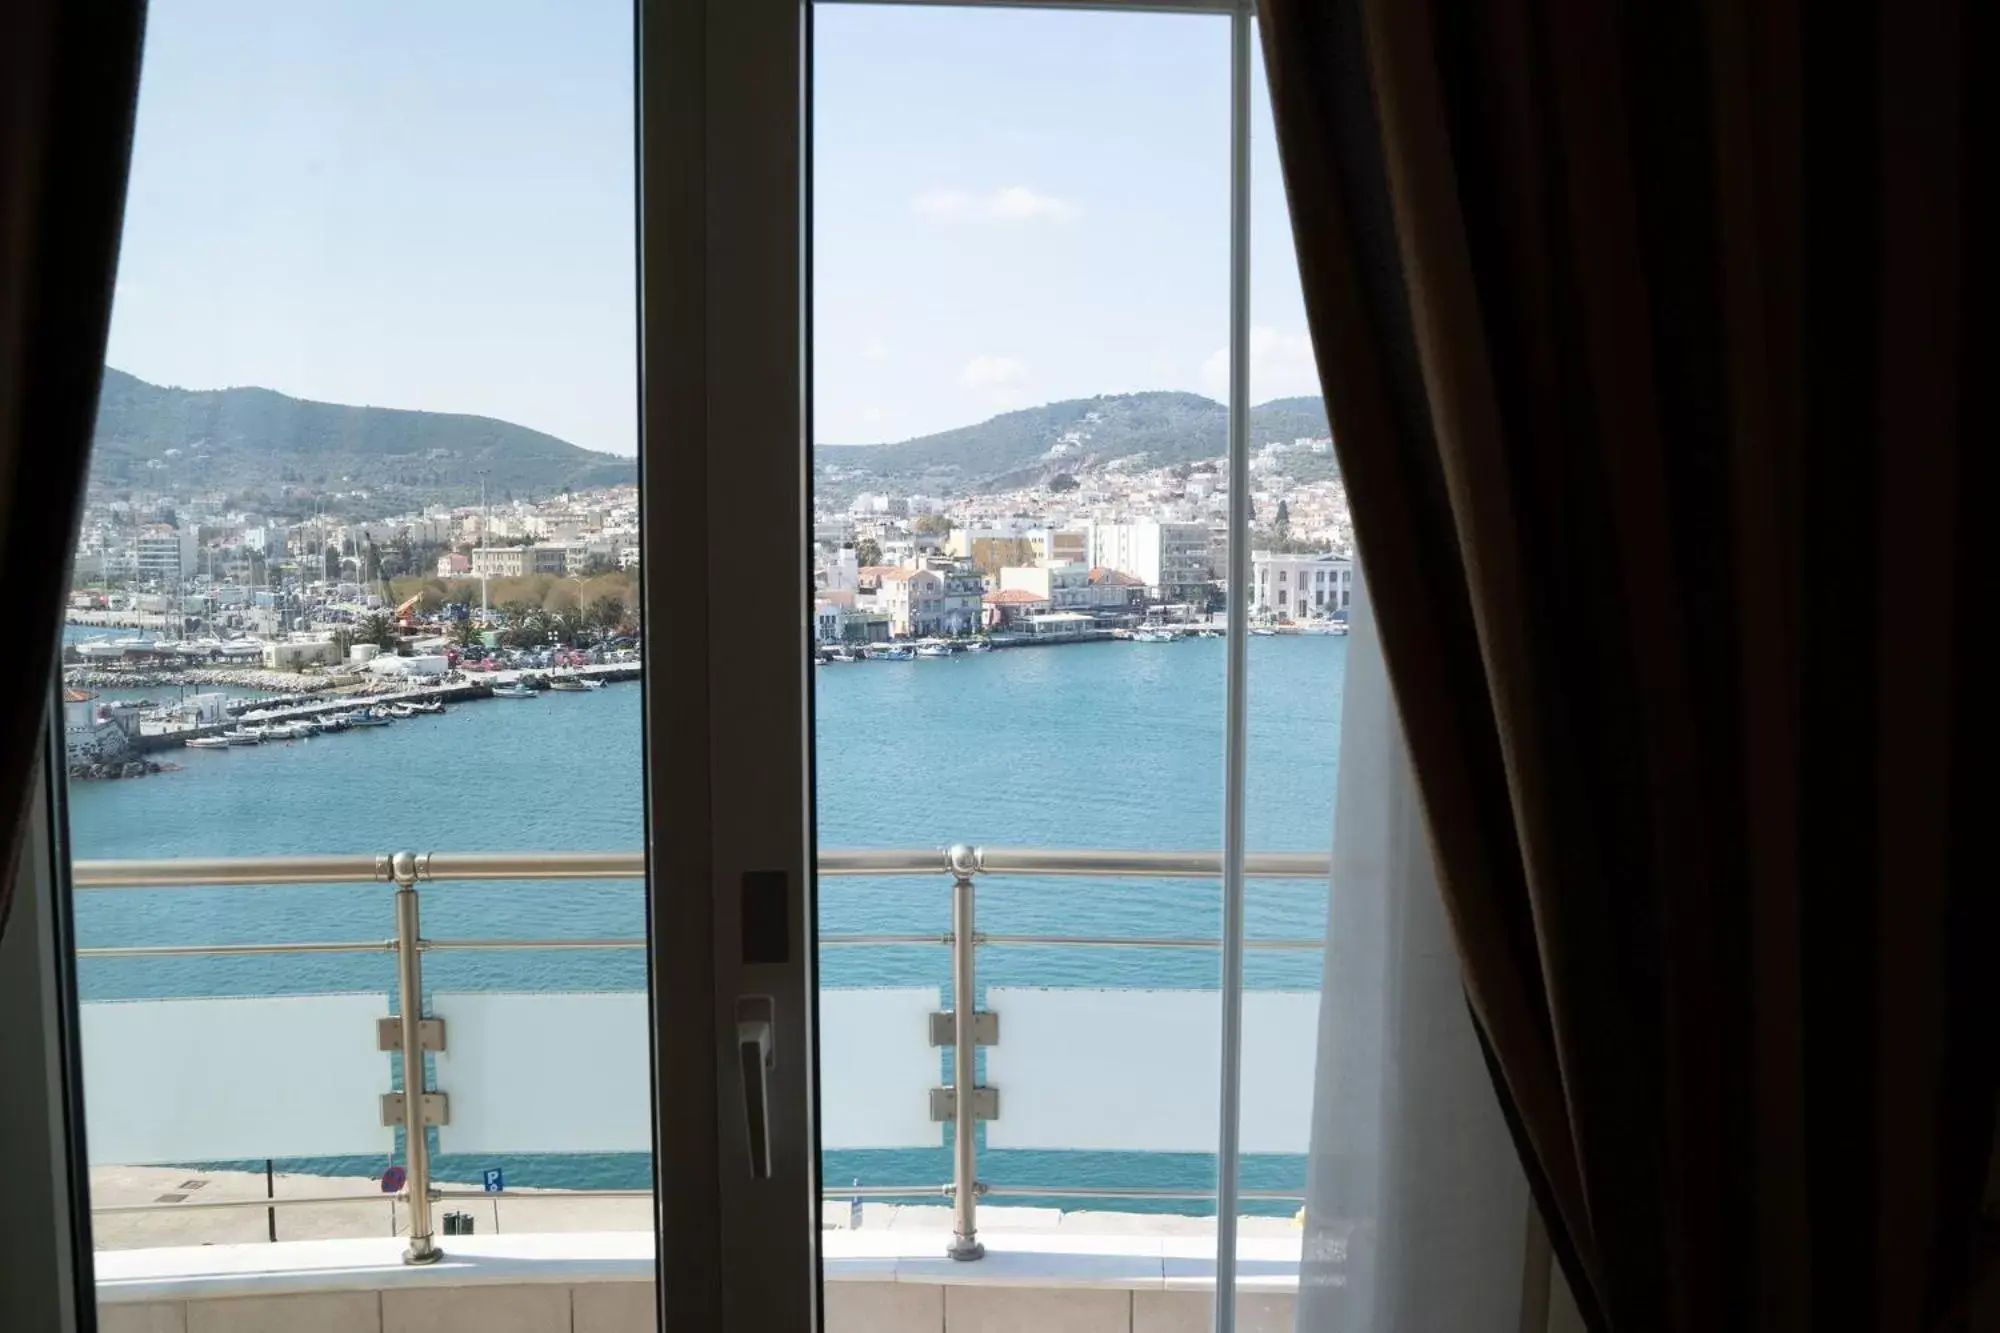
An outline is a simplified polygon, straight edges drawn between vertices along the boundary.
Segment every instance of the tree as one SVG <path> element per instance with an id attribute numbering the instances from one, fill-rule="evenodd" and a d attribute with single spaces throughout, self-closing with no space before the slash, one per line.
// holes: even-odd
<path id="1" fill-rule="evenodd" d="M 1048 488 L 1052 493 L 1072 492 L 1080 488 L 1080 484 L 1074 476 L 1065 472 L 1057 474 L 1049 483 Z"/>
<path id="2" fill-rule="evenodd" d="M 565 581 L 550 585 L 542 599 L 542 608 L 552 614 L 569 614 L 577 611 L 582 602 L 576 582 Z"/>
<path id="3" fill-rule="evenodd" d="M 381 613 L 373 613 L 363 618 L 356 626 L 354 642 L 375 644 L 387 650 L 395 648 L 398 641 L 388 616 Z"/>
<path id="4" fill-rule="evenodd" d="M 1290 520 L 1288 501 L 1280 498 L 1276 511 L 1273 524 L 1275 532 L 1281 537 L 1289 536 Z"/>
<path id="5" fill-rule="evenodd" d="M 951 531 L 953 524 L 949 517 L 937 514 L 925 514 L 913 519 L 910 526 L 913 533 L 925 535 L 946 535 Z"/>
<path id="6" fill-rule="evenodd" d="M 864 537 L 857 542 L 855 548 L 857 564 L 864 567 L 881 564 L 882 552 L 879 544 L 875 539 Z"/>
<path id="7" fill-rule="evenodd" d="M 472 617 L 468 614 L 454 623 L 450 638 L 459 648 L 469 648 L 479 642 L 478 628 L 473 623 Z"/>
<path id="8" fill-rule="evenodd" d="M 322 578 L 329 582 L 338 582 L 341 572 L 341 555 L 337 546 L 329 545 L 322 553 Z"/>
<path id="9" fill-rule="evenodd" d="M 604 635 L 612 634 L 623 624 L 625 617 L 625 605 L 622 599 L 614 595 L 602 595 L 593 599 L 584 610 L 588 622 Z"/>
<path id="10" fill-rule="evenodd" d="M 974 566 L 980 573 L 997 578 L 1002 568 L 1012 566 L 1027 566 L 1032 564 L 1035 557 L 1034 544 L 1026 538 L 996 538 L 974 542 L 972 558 Z"/>

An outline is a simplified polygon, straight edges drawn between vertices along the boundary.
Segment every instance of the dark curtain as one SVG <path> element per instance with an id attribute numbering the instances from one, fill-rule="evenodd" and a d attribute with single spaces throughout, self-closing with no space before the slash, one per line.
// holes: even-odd
<path id="1" fill-rule="evenodd" d="M 37 774 L 105 349 L 137 89 L 144 5 L 138 0 L 83 4 L 57 0 L 0 0 L 0 595 L 12 630 L 0 655 L 0 823 L 6 838 L 6 860 L 0 864 L 0 932 L 5 930 L 24 809 Z"/>
<path id="2" fill-rule="evenodd" d="M 1975 861 L 1975 684 L 1968 653 L 1977 577 L 1972 439 L 1992 440 L 1968 361 L 1974 227 L 1969 12 L 1938 3 L 1605 5 L 1547 0 L 1262 0 L 1263 42 L 1309 320 L 1389 671 L 1408 737 L 1471 1008 L 1531 1184 L 1587 1323 L 1601 1331 L 1957 1327 L 1979 1270 L 1978 1211 L 1995 1120 L 1995 871 Z"/>

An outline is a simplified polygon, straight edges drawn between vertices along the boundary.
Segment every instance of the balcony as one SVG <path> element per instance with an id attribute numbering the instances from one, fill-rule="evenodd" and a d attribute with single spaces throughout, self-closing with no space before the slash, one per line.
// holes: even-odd
<path id="1" fill-rule="evenodd" d="M 84 947 L 81 959 L 369 954 L 394 960 L 392 987 L 336 994 L 109 1001 L 84 1005 L 83 1044 L 102 1326 L 109 1331 L 245 1329 L 619 1331 L 653 1328 L 653 1238 L 649 1189 L 501 1189 L 434 1178 L 434 1158 L 501 1160 L 520 1153 L 647 1152 L 652 1142 L 645 992 L 443 990 L 424 983 L 427 956 L 644 949 L 642 938 L 431 938 L 422 929 L 426 886 L 639 881 L 639 854 L 402 854 L 76 864 L 81 893 L 331 885 L 384 897 L 383 938 Z M 1110 885 L 1220 879 L 1219 855 L 960 847 L 821 853 L 822 897 L 849 879 L 930 877 L 950 899 L 950 930 L 820 934 L 820 948 L 914 951 L 944 965 L 929 985 L 823 989 L 820 1002 L 822 1148 L 922 1150 L 950 1167 L 922 1183 L 826 1185 L 821 1226 L 828 1330 L 1181 1330 L 1207 1327 L 1215 1282 L 1212 1189 L 1032 1182 L 980 1169 L 1014 1150 L 1202 1154 L 1217 1144 L 1218 1064 L 1186 1054 L 1216 1048 L 1221 1013 L 1216 991 L 980 985 L 980 958 L 1013 949 L 1215 951 L 1215 938 L 1126 934 L 1006 934 L 979 928 L 981 886 L 1052 875 Z M 1265 990 L 1245 994 L 1244 1152 L 1303 1155 L 1308 1132 L 1317 993 Z M 1245 1189 L 1238 1258 L 1239 1327 L 1289 1330 L 1298 1269 L 1297 1189 Z M 271 1177 L 169 1164 L 337 1156 L 405 1164 L 406 1178 Z M 1245 874 L 1259 880 L 1325 879 L 1324 855 L 1251 855 Z M 1321 939 L 1252 938 L 1253 954 L 1316 958 Z M 405 1056 L 425 1070 L 419 1097 L 404 1095 Z"/>

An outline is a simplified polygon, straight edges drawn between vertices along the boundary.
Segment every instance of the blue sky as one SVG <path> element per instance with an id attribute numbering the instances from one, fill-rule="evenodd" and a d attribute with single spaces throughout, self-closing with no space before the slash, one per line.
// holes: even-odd
<path id="1" fill-rule="evenodd" d="M 244 0 L 153 0 L 109 362 L 149 380 L 199 388 L 254 384 L 324 400 L 488 414 L 621 454 L 635 449 L 630 7 L 601 0 L 257 3 Z M 1207 17 L 827 5 L 815 15 L 815 438 L 829 443 L 900 439 L 1051 399 L 1157 387 L 1223 395 L 1227 302 L 1227 21 Z M 1312 391 L 1312 372 L 1276 161 L 1261 92 L 1257 98 L 1253 244 L 1254 399 Z"/>

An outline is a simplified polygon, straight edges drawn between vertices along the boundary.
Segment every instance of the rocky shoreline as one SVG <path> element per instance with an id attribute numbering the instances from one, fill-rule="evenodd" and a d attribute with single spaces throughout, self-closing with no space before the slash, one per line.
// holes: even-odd
<path id="1" fill-rule="evenodd" d="M 64 684 L 75 687 L 103 689 L 147 689 L 193 686 L 226 686 L 302 696 L 386 693 L 408 688 L 408 683 L 386 678 L 340 678 L 307 676 L 300 673 L 245 667 L 203 667 L 185 669 L 74 667 L 65 668 Z"/>
<path id="2" fill-rule="evenodd" d="M 144 759 L 133 758 L 120 761 L 100 762 L 73 760 L 68 766 L 68 777 L 72 780 L 107 780 L 135 778 L 180 770 L 180 765 Z"/>

